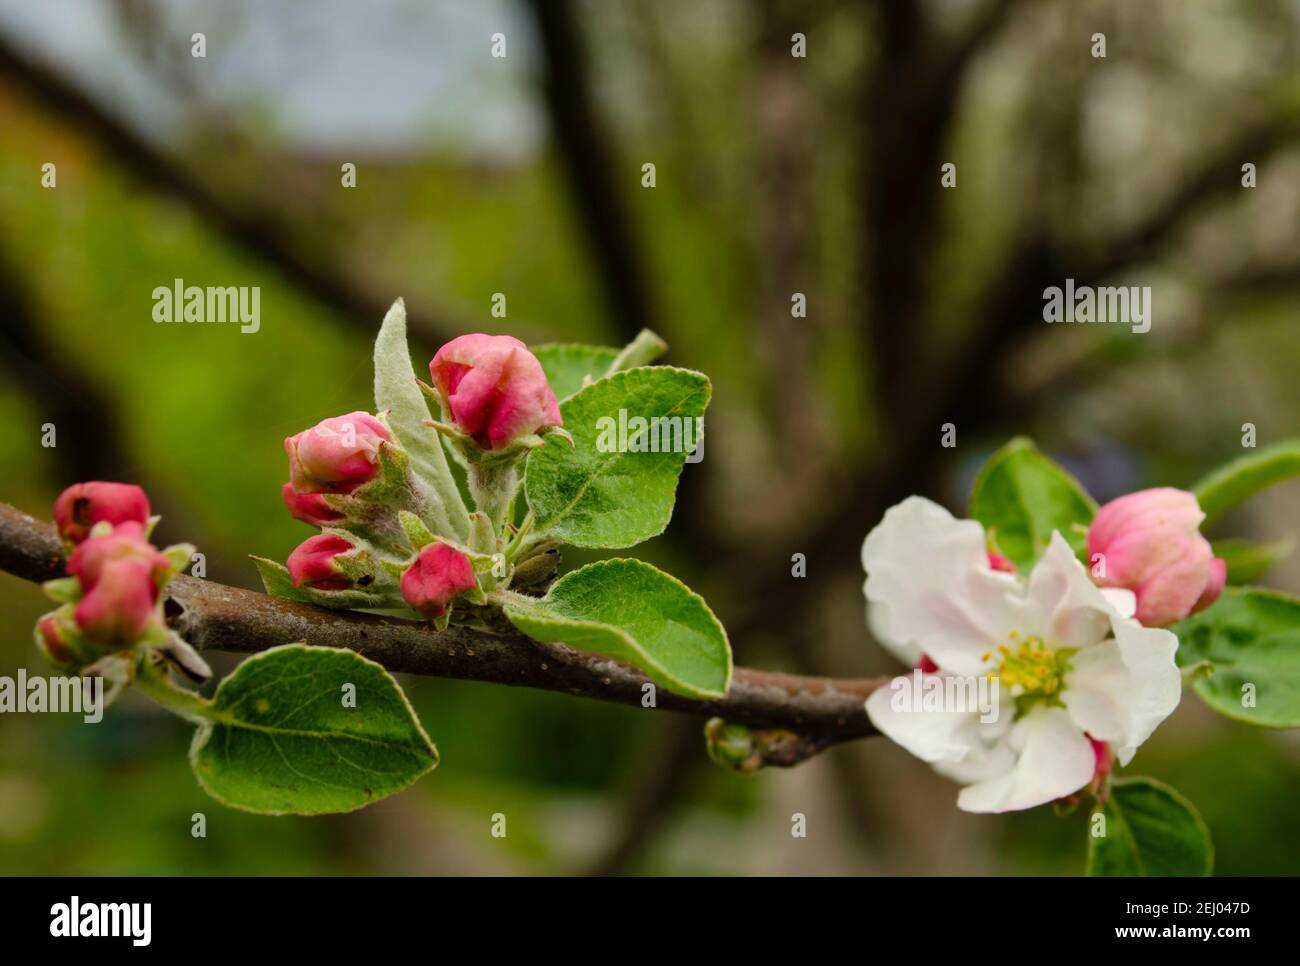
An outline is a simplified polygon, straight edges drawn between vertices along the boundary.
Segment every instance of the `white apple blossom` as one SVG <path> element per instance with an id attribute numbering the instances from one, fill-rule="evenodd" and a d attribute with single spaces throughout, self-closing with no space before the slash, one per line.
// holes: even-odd
<path id="1" fill-rule="evenodd" d="M 984 528 L 976 521 L 954 519 L 943 507 L 915 496 L 891 508 L 864 541 L 862 553 L 872 628 L 882 644 L 911 663 L 924 653 L 938 667 L 937 674 L 992 679 L 1000 690 L 999 712 L 992 721 L 972 707 L 919 710 L 897 697 L 911 679 L 902 677 L 872 694 L 865 705 L 871 721 L 884 734 L 962 785 L 957 805 L 968 812 L 999 812 L 1029 808 L 1073 794 L 1091 782 L 1098 761 L 1093 741 L 1106 743 L 1121 764 L 1128 764 L 1137 748 L 1179 704 L 1182 678 L 1174 660 L 1177 638 L 1168 630 L 1144 627 L 1132 618 L 1135 600 L 1129 591 L 1098 589 L 1061 534 L 1054 533 L 1042 557 L 1028 576 L 997 571 L 989 563 Z"/>

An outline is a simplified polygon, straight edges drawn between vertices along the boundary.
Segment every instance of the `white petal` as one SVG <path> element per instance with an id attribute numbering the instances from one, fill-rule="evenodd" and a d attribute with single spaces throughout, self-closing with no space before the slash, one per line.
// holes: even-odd
<path id="1" fill-rule="evenodd" d="M 1065 678 L 1062 700 L 1076 724 L 1094 738 L 1111 744 L 1121 765 L 1127 765 L 1136 750 L 1177 706 L 1181 696 L 1181 675 L 1174 658 L 1177 645 L 1177 637 L 1168 630 L 1144 627 L 1135 621 L 1116 617 L 1112 622 L 1114 639 L 1082 649 L 1070 658 L 1070 669 Z"/>
<path id="2" fill-rule="evenodd" d="M 891 623 L 887 616 L 888 604 L 882 600 L 867 603 L 867 625 L 874 639 L 904 665 L 914 667 L 919 663 L 923 652 L 915 642 L 897 640 L 891 637 Z"/>
<path id="3" fill-rule="evenodd" d="M 935 771 L 962 785 L 970 785 L 1003 775 L 1015 766 L 1016 756 L 1007 739 L 1013 724 L 1013 714 L 1009 712 L 1000 715 L 999 719 L 987 724 L 980 722 L 972 732 L 971 748 L 959 761 L 937 761 L 931 764 Z"/>
<path id="4" fill-rule="evenodd" d="M 973 812 L 1001 812 L 1024 809 L 1047 803 L 1077 791 L 1089 782 L 1094 772 L 1095 758 L 1090 742 L 1062 708 L 1039 707 L 1016 722 L 1006 741 L 1016 756 L 1014 768 L 1000 775 L 981 781 L 962 790 L 958 798 L 958 807 Z"/>
<path id="5" fill-rule="evenodd" d="M 865 538 L 861 557 L 868 576 L 864 588 L 868 601 L 887 604 L 878 618 L 884 638 L 896 644 L 914 644 L 946 671 L 961 674 L 980 674 L 985 668 L 981 656 L 1006 638 L 1009 631 L 1025 625 L 1024 605 L 1019 594 L 1020 584 L 1015 575 L 994 571 L 988 563 L 984 531 L 977 522 L 955 520 L 945 509 L 923 498 L 911 497 L 887 511 L 878 526 Z"/>
<path id="6" fill-rule="evenodd" d="M 1100 588 L 1100 592 L 1111 606 L 1123 618 L 1133 618 L 1136 612 L 1136 596 L 1134 592 L 1125 588 Z"/>
<path id="7" fill-rule="evenodd" d="M 1078 648 L 1099 642 L 1109 635 L 1111 618 L 1118 615 L 1116 608 L 1093 582 L 1062 535 L 1056 531 L 1044 553 L 1029 576 L 1028 599 L 1035 616 L 1034 625 L 1028 632 L 1036 634 L 1049 646 Z"/>
<path id="8" fill-rule="evenodd" d="M 960 762 L 975 744 L 979 720 L 979 710 L 923 710 L 924 695 L 919 693 L 920 683 L 929 679 L 941 685 L 944 675 L 924 675 L 919 670 L 895 678 L 882 688 L 876 688 L 867 698 L 867 716 L 882 735 L 899 744 L 925 762 Z"/>

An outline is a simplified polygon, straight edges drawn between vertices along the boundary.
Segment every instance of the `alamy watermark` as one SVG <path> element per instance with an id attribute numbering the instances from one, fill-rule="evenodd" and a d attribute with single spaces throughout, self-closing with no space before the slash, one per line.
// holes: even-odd
<path id="1" fill-rule="evenodd" d="M 889 686 L 893 693 L 890 700 L 892 710 L 899 713 L 925 713 L 948 712 L 965 713 L 978 712 L 982 723 L 988 724 L 998 721 L 1000 704 L 1000 680 L 987 675 L 967 676 L 927 673 L 916 668 L 911 674 L 893 679 Z"/>
<path id="2" fill-rule="evenodd" d="M 67 903 L 56 903 L 51 908 L 50 936 L 58 938 L 130 938 L 134 947 L 148 946 L 151 941 L 151 903 L 143 902 L 101 903 L 83 902 L 74 894 Z"/>
<path id="3" fill-rule="evenodd" d="M 699 463 L 703 458 L 703 417 L 675 416 L 629 416 L 626 409 L 620 408 L 617 417 L 603 416 L 596 421 L 597 434 L 596 447 L 599 452 L 664 453 L 687 453 L 686 463 Z"/>
<path id="4" fill-rule="evenodd" d="M 84 722 L 93 724 L 102 720 L 104 707 L 104 683 L 102 677 L 58 676 L 53 677 L 29 676 L 24 668 L 20 668 L 16 677 L 0 676 L 0 713 L 82 713 Z"/>
<path id="5" fill-rule="evenodd" d="M 234 286 L 186 286 L 182 278 L 175 278 L 172 287 L 158 286 L 152 292 L 153 305 L 152 318 L 156 323 L 173 322 L 200 323 L 239 323 L 241 333 L 256 333 L 260 327 L 260 286 Z"/>
<path id="6" fill-rule="evenodd" d="M 1043 290 L 1044 305 L 1043 316 L 1045 322 L 1092 323 L 1130 325 L 1135 334 L 1144 334 L 1150 330 L 1152 299 L 1150 286 L 1076 286 L 1074 278 L 1066 278 L 1064 286 L 1051 286 Z"/>

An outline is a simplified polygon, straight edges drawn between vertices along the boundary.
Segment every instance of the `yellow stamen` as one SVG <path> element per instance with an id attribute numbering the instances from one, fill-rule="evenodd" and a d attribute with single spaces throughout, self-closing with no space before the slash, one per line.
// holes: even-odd
<path id="1" fill-rule="evenodd" d="M 1014 697 L 1051 697 L 1060 691 L 1072 649 L 1054 650 L 1044 645 L 1040 639 L 1031 635 L 1024 638 L 1013 650 L 1006 645 L 998 645 L 996 649 L 1000 657 L 999 666 L 988 675 L 1011 689 Z M 1007 637 L 1014 642 L 1021 635 L 1013 630 Z M 987 661 L 993 656 L 991 652 L 985 654 L 983 660 Z"/>

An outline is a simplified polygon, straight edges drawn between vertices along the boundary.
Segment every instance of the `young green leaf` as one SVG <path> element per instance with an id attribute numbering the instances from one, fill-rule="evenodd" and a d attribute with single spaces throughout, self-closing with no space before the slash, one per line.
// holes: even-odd
<path id="1" fill-rule="evenodd" d="M 1194 690 L 1211 708 L 1232 719 L 1265 727 L 1300 727 L 1300 599 L 1256 588 L 1229 588 L 1213 606 L 1171 627 L 1180 642 L 1176 655 L 1179 665 L 1189 667 L 1207 661 L 1213 670 L 1195 681 Z"/>
<path id="2" fill-rule="evenodd" d="M 610 364 L 606 374 L 650 365 L 668 349 L 667 343 L 657 334 L 651 330 L 642 328 L 635 338 L 619 351 L 616 357 Z"/>
<path id="3" fill-rule="evenodd" d="M 218 688 L 191 744 L 190 761 L 201 787 L 223 804 L 260 814 L 317 814 L 352 811 L 402 789 L 436 766 L 439 756 L 398 685 L 381 666 L 351 651 L 294 644 L 277 647 L 246 659 Z"/>
<path id="4" fill-rule="evenodd" d="M 563 401 L 577 392 L 589 382 L 603 377 L 618 354 L 618 350 L 607 347 L 573 344 L 550 343 L 529 347 L 541 364 L 549 385 L 559 401 Z"/>
<path id="5" fill-rule="evenodd" d="M 1300 440 L 1288 440 L 1241 457 L 1208 474 L 1192 488 L 1206 517 L 1205 526 L 1255 493 L 1287 478 L 1300 475 Z"/>
<path id="6" fill-rule="evenodd" d="M 265 589 L 269 595 L 296 602 L 309 603 L 333 609 L 352 609 L 365 610 L 401 606 L 402 602 L 395 589 L 391 587 L 384 591 L 372 591 L 359 589 L 322 591 L 305 586 L 294 588 L 290 574 L 285 566 L 275 561 L 255 555 L 249 555 L 257 568 Z"/>
<path id="7" fill-rule="evenodd" d="M 1049 542 L 1053 531 L 1059 531 L 1078 550 L 1082 549 L 1084 538 L 1077 527 L 1089 524 L 1096 511 L 1096 504 L 1077 481 L 1056 463 L 1042 453 L 1027 438 L 1016 438 L 992 455 L 979 474 L 970 498 L 970 516 L 981 523 L 992 536 L 999 550 L 1023 572 L 1030 570 Z"/>
<path id="8" fill-rule="evenodd" d="M 408 455 L 413 473 L 428 487 L 431 507 L 429 524 L 435 532 L 463 542 L 468 538 L 469 528 L 466 507 L 451 470 L 439 434 L 423 423 L 432 417 L 418 384 L 408 351 L 404 301 L 398 299 L 386 314 L 374 347 L 374 389 L 377 412 L 386 412 L 389 426 Z"/>
<path id="9" fill-rule="evenodd" d="M 566 644 L 635 665 L 657 684 L 683 695 L 703 699 L 722 697 L 729 684 L 733 662 L 725 630 L 701 597 L 674 578 L 639 560 L 614 559 L 594 563 L 565 575 L 553 585 L 545 598 L 535 601 L 517 596 L 503 608 L 508 619 L 520 630 L 539 641 Z"/>
<path id="10" fill-rule="evenodd" d="M 563 421 L 574 442 L 552 437 L 528 457 L 525 481 L 527 502 L 536 517 L 535 532 L 581 547 L 627 548 L 663 532 L 671 516 L 678 478 L 689 450 L 700 443 L 702 418 L 712 390 L 708 378 L 698 372 L 656 365 L 613 374 L 586 387 L 560 405 Z"/>
<path id="11" fill-rule="evenodd" d="M 296 602 L 310 602 L 308 596 L 293 586 L 291 575 L 285 566 L 275 561 L 255 555 L 249 555 L 258 571 L 268 595 Z"/>
<path id="12" fill-rule="evenodd" d="M 1172 788 L 1148 778 L 1113 779 L 1109 797 L 1101 810 L 1105 826 L 1097 824 L 1096 812 L 1093 817 L 1094 828 L 1104 828 L 1104 834 L 1089 839 L 1087 874 L 1091 876 L 1208 876 L 1213 868 L 1213 849 L 1208 829 L 1192 805 Z"/>

